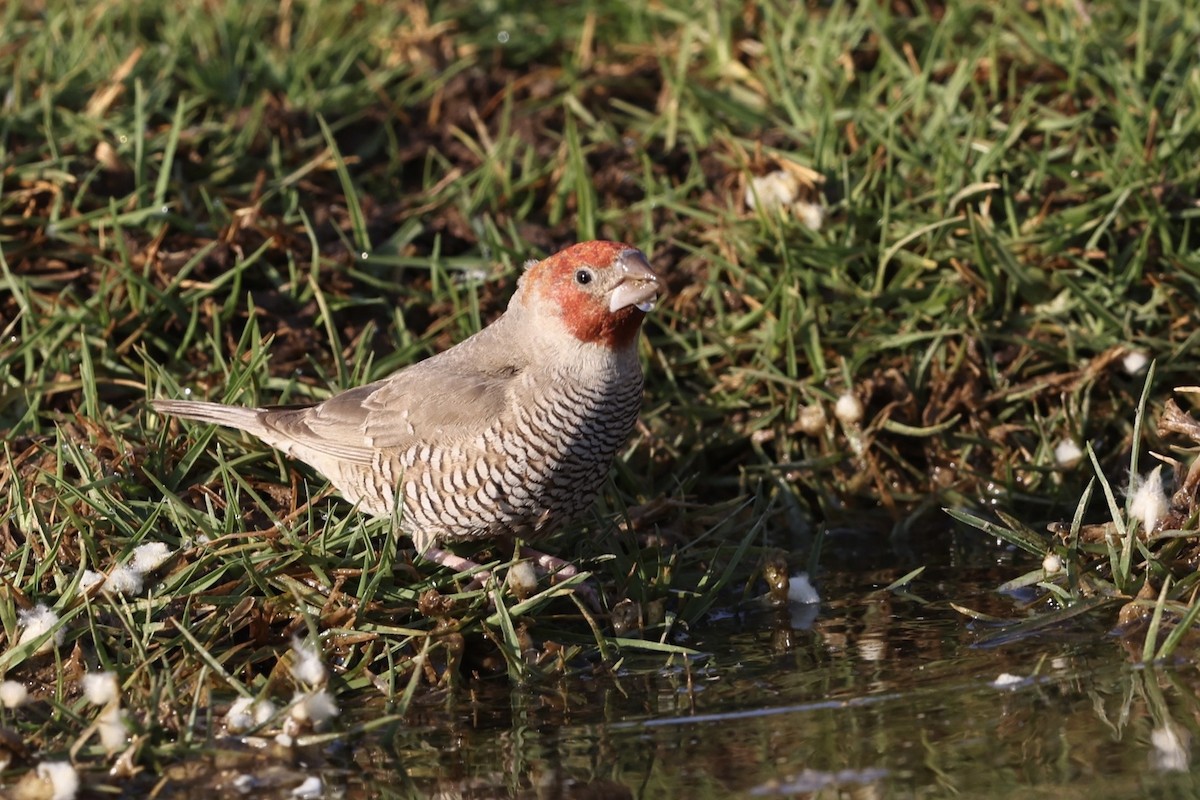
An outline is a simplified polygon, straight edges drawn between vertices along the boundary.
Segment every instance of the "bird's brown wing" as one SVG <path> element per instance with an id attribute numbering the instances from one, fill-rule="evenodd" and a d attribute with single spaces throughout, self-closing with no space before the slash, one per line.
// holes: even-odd
<path id="1" fill-rule="evenodd" d="M 423 361 L 382 380 L 343 392 L 318 405 L 302 409 L 267 409 L 263 420 L 269 428 L 299 447 L 346 461 L 369 464 L 377 450 L 403 449 L 422 441 L 450 442 L 473 437 L 484 431 L 506 406 L 509 388 L 517 374 L 516 369 L 506 368 L 484 373 L 477 370 L 458 372 L 441 365 L 436 369 L 426 368 Z"/>

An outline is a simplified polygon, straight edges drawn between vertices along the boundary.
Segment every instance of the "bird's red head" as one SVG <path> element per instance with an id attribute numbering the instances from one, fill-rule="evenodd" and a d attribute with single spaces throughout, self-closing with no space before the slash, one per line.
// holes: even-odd
<path id="1" fill-rule="evenodd" d="M 580 341 L 620 349 L 631 345 L 636 338 L 645 313 L 652 309 L 662 288 L 660 280 L 650 267 L 644 254 L 630 245 L 606 241 L 590 241 L 569 247 L 531 266 L 522 279 L 522 288 L 533 302 L 553 310 L 570 333 Z"/>

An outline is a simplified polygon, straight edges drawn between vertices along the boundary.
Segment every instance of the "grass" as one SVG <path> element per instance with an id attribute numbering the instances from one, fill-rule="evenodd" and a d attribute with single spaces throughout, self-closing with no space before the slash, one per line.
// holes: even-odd
<path id="1" fill-rule="evenodd" d="M 1171 570 L 1158 545 L 1126 536 L 1114 552 L 1056 543 L 1017 520 L 1124 520 L 1124 509 L 1079 502 L 1090 479 L 1118 500 L 1138 447 L 1165 448 L 1152 425 L 1172 389 L 1197 375 L 1197 197 L 1200 90 L 1192 64 L 1200 14 L 1187 3 L 1067 3 L 847 4 L 593 4 L 544 10 L 511 4 L 330 3 L 7 4 L 0 13 L 0 281 L 0 388 L 3 671 L 48 699 L 44 715 L 5 716 L 40 753 L 82 748 L 79 763 L 103 769 L 104 751 L 84 737 L 89 716 L 69 675 L 104 668 L 119 674 L 136 734 L 126 760 L 159 765 L 187 758 L 218 732 L 218 715 L 232 698 L 289 696 L 288 651 L 293 635 L 319 636 L 341 704 L 384 695 L 390 715 L 477 674 L 535 685 L 584 671 L 677 663 L 687 654 L 674 633 L 759 589 L 756 565 L 781 549 L 794 567 L 838 554 L 823 535 L 847 527 L 868 533 L 872 549 L 941 538 L 944 507 L 1009 511 L 990 531 L 1129 597 L 1151 584 L 1157 629 L 1186 612 L 1192 581 L 1159 582 Z M 525 601 L 465 592 L 331 495 L 316 476 L 234 432 L 171 426 L 147 410 L 147 397 L 192 395 L 236 403 L 307 402 L 387 373 L 459 341 L 502 311 L 521 261 L 592 236 L 636 242 L 666 277 L 672 292 L 647 325 L 645 414 L 594 516 L 547 547 L 586 566 L 612 606 L 626 601 L 643 626 L 624 636 L 548 587 Z M 155 541 L 173 552 L 127 597 L 80 589 L 86 571 L 110 572 Z M 781 169 L 800 176 L 799 197 L 826 210 L 817 230 L 795 209 L 748 208 L 752 179 Z M 20 614 L 43 602 L 58 613 L 59 646 L 21 640 Z M 1080 605 L 1081 582 L 1047 582 L 1055 611 L 1112 612 Z M 1095 465 L 1061 466 L 1053 452 L 1065 440 L 1091 445 Z M 862 420 L 838 421 L 833 406 L 846 393 L 863 403 Z M 1150 381 L 1121 367 L 1134 350 L 1157 361 Z M 507 564 L 512 552 L 482 551 L 486 563 Z"/>

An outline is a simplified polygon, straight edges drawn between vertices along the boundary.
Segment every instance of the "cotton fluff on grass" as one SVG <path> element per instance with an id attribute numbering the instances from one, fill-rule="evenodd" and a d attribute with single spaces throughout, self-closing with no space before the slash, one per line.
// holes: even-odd
<path id="1" fill-rule="evenodd" d="M 799 409 L 797 420 L 798 428 L 808 436 L 824 436 L 828 426 L 828 420 L 824 408 L 818 401 Z"/>
<path id="2" fill-rule="evenodd" d="M 161 566 L 174 553 L 166 544 L 159 542 L 149 542 L 136 547 L 127 563 L 112 568 L 107 575 L 89 570 L 85 572 L 80 582 L 80 588 L 85 592 L 99 583 L 102 592 L 127 596 L 139 594 L 143 591 L 146 575 Z"/>
<path id="3" fill-rule="evenodd" d="M 327 680 L 328 674 L 316 642 L 303 640 L 298 637 L 292 641 L 294 657 L 291 668 L 292 676 L 305 688 L 297 692 L 289 711 L 289 718 L 281 735 L 290 743 L 291 737 L 297 734 L 303 727 L 319 728 L 338 714 L 339 709 L 333 696 L 325 688 L 320 688 Z"/>
<path id="4" fill-rule="evenodd" d="M 82 675 L 81 684 L 85 699 L 93 705 L 103 706 L 115 702 L 119 702 L 119 688 L 116 676 L 113 672 L 93 672 Z"/>
<path id="5" fill-rule="evenodd" d="M 33 771 L 25 774 L 5 797 L 24 798 L 36 798 L 36 800 L 75 800 L 79 787 L 79 779 L 75 769 L 70 762 L 63 761 L 40 762 Z"/>
<path id="6" fill-rule="evenodd" d="M 801 572 L 789 578 L 787 599 L 793 603 L 809 605 L 821 603 L 818 592 L 812 584 L 806 572 Z"/>
<path id="7" fill-rule="evenodd" d="M 1126 354 L 1122 360 L 1123 368 L 1130 376 L 1139 374 L 1145 370 L 1149 363 L 1149 357 L 1143 352 L 1135 350 L 1131 350 Z"/>
<path id="8" fill-rule="evenodd" d="M 315 643 L 295 637 L 292 643 L 294 657 L 291 669 L 293 677 L 302 684 L 312 687 L 318 686 L 324 683 L 327 677 L 327 672 L 322 660 L 322 656 Z"/>
<path id="9" fill-rule="evenodd" d="M 310 723 L 314 729 L 319 728 L 337 716 L 339 710 L 335 699 L 325 688 L 314 691 L 297 693 L 291 708 L 291 718 L 297 722 Z"/>
<path id="10" fill-rule="evenodd" d="M 531 563 L 527 561 L 519 561 L 510 567 L 506 577 L 506 581 L 513 594 L 520 599 L 524 599 L 534 593 L 537 588 L 537 576 L 536 571 Z"/>
<path id="11" fill-rule="evenodd" d="M 144 573 L 135 569 L 130 565 L 121 565 L 111 569 L 102 589 L 107 593 L 124 595 L 128 596 L 141 594 L 144 587 Z"/>
<path id="12" fill-rule="evenodd" d="M 840 422 L 847 426 L 854 426 L 860 424 L 864 415 L 864 408 L 861 400 L 855 395 L 851 393 L 845 393 L 838 397 L 835 406 L 835 415 Z"/>
<path id="13" fill-rule="evenodd" d="M 760 209 L 772 211 L 789 206 L 796 200 L 800 189 L 798 179 L 790 173 L 782 170 L 776 170 L 766 175 L 753 177 L 745 196 L 746 206 L 753 210 Z"/>
<path id="14" fill-rule="evenodd" d="M 745 204 L 752 210 L 759 209 L 770 212 L 790 212 L 809 229 L 818 230 L 822 227 L 826 214 L 825 207 L 818 202 L 798 199 L 802 183 L 797 176 L 787 170 L 776 170 L 765 175 L 752 178 L 745 195 Z"/>
<path id="15" fill-rule="evenodd" d="M 1165 772 L 1187 772 L 1190 767 L 1190 751 L 1187 733 L 1184 729 L 1182 738 L 1176 725 L 1169 723 L 1155 729 L 1151 733 L 1151 742 L 1153 749 L 1151 756 L 1151 762 L 1158 771 Z"/>
<path id="16" fill-rule="evenodd" d="M 861 457 L 865 451 L 865 443 L 861 425 L 865 412 L 862 401 L 851 392 L 846 392 L 837 399 L 834 408 L 834 415 L 841 424 L 851 450 L 856 456 Z"/>
<path id="17" fill-rule="evenodd" d="M 996 688 L 1014 688 L 1024 683 L 1026 679 L 1020 676 L 1009 673 L 1001 673 L 992 681 L 991 685 Z"/>
<path id="18" fill-rule="evenodd" d="M 17 643 L 19 645 L 34 641 L 55 627 L 59 621 L 59 616 L 44 604 L 38 604 L 33 608 L 20 611 L 18 615 L 18 623 L 21 627 L 22 631 Z M 64 637 L 64 632 L 60 628 L 38 648 L 37 653 L 48 652 L 51 648 L 62 644 Z"/>
<path id="19" fill-rule="evenodd" d="M 270 700 L 242 697 L 235 701 L 231 706 L 225 717 L 225 724 L 228 731 L 235 734 L 243 733 L 253 728 L 266 724 L 275 714 L 277 710 L 275 705 Z"/>
<path id="20" fill-rule="evenodd" d="M 275 740 L 283 746 L 292 747 L 298 734 L 306 730 L 313 730 L 325 724 L 340 712 L 334 697 L 323 685 L 328 681 L 328 670 L 323 661 L 318 642 L 295 637 L 292 643 L 292 659 L 289 671 L 300 686 L 287 710 L 281 729 Z M 226 730 L 232 734 L 241 734 L 266 724 L 276 715 L 276 707 L 269 700 L 244 697 L 233 702 L 224 718 Z"/>
<path id="21" fill-rule="evenodd" d="M 1064 439 L 1055 448 L 1054 453 L 1056 462 L 1060 467 L 1067 468 L 1074 467 L 1082 461 L 1084 454 L 1079 445 L 1074 441 L 1070 439 Z"/>
<path id="22" fill-rule="evenodd" d="M 1141 521 L 1143 530 L 1149 533 L 1154 531 L 1159 523 L 1166 515 L 1169 509 L 1169 499 L 1164 489 L 1161 473 L 1162 467 L 1158 466 L 1141 481 L 1135 482 L 1130 487 L 1133 497 L 1129 507 L 1130 514 Z"/>
<path id="23" fill-rule="evenodd" d="M 8 709 L 15 709 L 25 704 L 29 700 L 28 689 L 24 684 L 11 680 L 4 680 L 0 685 L 0 705 Z"/>
<path id="24" fill-rule="evenodd" d="M 108 753 L 113 753 L 124 747 L 128 741 L 127 713 L 121 708 L 119 684 L 115 672 L 92 672 L 84 675 L 81 680 L 82 689 L 87 702 L 104 707 L 96 721 L 96 730 L 103 746 Z"/>
<path id="25" fill-rule="evenodd" d="M 129 741 L 129 728 L 127 722 L 127 712 L 118 705 L 109 705 L 101 713 L 96 721 L 97 731 L 102 745 L 107 753 L 111 755 L 125 747 Z"/>
<path id="26" fill-rule="evenodd" d="M 158 568 L 174 553 L 165 543 L 157 542 L 151 542 L 140 545 L 134 549 L 132 557 L 129 563 L 132 568 L 144 574 L 151 572 Z"/>

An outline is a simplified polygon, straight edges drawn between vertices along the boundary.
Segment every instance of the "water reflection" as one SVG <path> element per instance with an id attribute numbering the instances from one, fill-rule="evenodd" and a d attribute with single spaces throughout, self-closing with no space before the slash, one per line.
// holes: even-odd
<path id="1" fill-rule="evenodd" d="M 999 615 L 1014 613 L 992 589 L 1001 579 L 981 574 L 977 583 L 941 582 L 931 574 L 905 595 L 879 591 L 899 574 L 827 577 L 821 591 L 829 600 L 813 618 L 792 607 L 748 606 L 693 632 L 693 646 L 711 655 L 703 661 L 666 670 L 631 667 L 616 677 L 576 679 L 537 689 L 512 689 L 501 681 L 446 695 L 385 738 L 361 743 L 352 753 L 357 769 L 341 778 L 347 797 L 379 796 L 563 798 L 790 797 L 1087 797 L 1192 796 L 1197 789 L 1191 749 L 1200 715 L 1195 666 L 1149 669 L 1132 666 L 1118 642 L 1097 630 L 1063 630 L 995 647 L 975 647 L 981 633 L 947 604 L 950 598 Z M 1019 679 L 1008 685 L 995 680 L 1005 672 Z"/>

